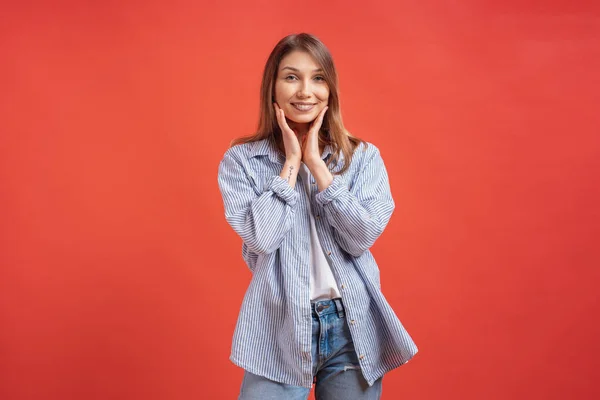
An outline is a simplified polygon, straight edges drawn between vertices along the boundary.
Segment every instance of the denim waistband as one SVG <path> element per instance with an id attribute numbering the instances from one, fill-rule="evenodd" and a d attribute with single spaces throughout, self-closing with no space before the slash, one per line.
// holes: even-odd
<path id="1" fill-rule="evenodd" d="M 344 317 L 344 307 L 341 298 L 336 298 L 334 299 L 322 300 L 311 302 L 312 316 L 322 316 L 330 314 L 337 313 L 340 318 Z"/>

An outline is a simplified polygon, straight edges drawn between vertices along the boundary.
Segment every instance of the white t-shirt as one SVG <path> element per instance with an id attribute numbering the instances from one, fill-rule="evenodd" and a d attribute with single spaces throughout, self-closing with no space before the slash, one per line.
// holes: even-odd
<path id="1" fill-rule="evenodd" d="M 334 277 L 329 264 L 326 258 L 320 243 L 316 229 L 315 220 L 310 204 L 310 192 L 311 194 L 310 182 L 311 176 L 310 171 L 304 163 L 301 163 L 299 174 L 302 178 L 309 201 L 310 227 L 311 236 L 310 257 L 309 257 L 311 264 L 310 285 L 311 301 L 337 298 L 341 297 Z"/>

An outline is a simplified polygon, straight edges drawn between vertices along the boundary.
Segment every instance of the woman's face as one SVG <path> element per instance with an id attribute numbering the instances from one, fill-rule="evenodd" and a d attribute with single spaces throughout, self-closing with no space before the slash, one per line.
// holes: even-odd
<path id="1" fill-rule="evenodd" d="M 275 100 L 279 107 L 283 109 L 288 120 L 292 121 L 292 125 L 305 130 L 308 126 L 319 114 L 324 107 L 328 105 L 329 87 L 324 78 L 323 72 L 310 54 L 302 51 L 292 51 L 283 58 L 280 63 L 275 83 Z"/>

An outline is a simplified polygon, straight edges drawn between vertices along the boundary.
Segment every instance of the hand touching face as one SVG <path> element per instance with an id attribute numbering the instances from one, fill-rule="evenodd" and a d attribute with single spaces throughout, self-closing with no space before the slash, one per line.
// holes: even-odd
<path id="1" fill-rule="evenodd" d="M 302 142 L 301 146 L 302 152 L 302 161 L 311 169 L 312 164 L 322 159 L 321 158 L 321 152 L 319 146 L 319 134 L 325 114 L 328 109 L 328 105 L 322 110 L 314 121 L 313 121 L 307 134 L 302 137 Z"/>
<path id="2" fill-rule="evenodd" d="M 298 131 L 293 129 L 288 125 L 284 111 L 279 107 L 277 103 L 273 103 L 279 126 L 282 132 L 283 140 L 286 152 L 286 159 L 301 160 L 308 166 L 319 160 L 321 155 L 319 147 L 319 132 L 328 106 L 324 107 L 317 117 L 311 124 L 307 134 L 299 135 Z M 302 143 L 299 143 L 299 136 Z"/>

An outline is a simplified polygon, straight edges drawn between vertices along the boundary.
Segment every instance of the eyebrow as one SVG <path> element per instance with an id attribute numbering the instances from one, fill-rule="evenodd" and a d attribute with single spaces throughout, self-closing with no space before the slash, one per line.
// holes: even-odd
<path id="1" fill-rule="evenodd" d="M 296 68 L 288 66 L 286 66 L 282 68 L 282 71 L 286 69 L 289 69 L 296 72 L 300 72 L 300 70 Z M 323 72 L 323 70 L 322 68 L 318 68 L 318 69 L 313 70 L 313 72 Z"/>

